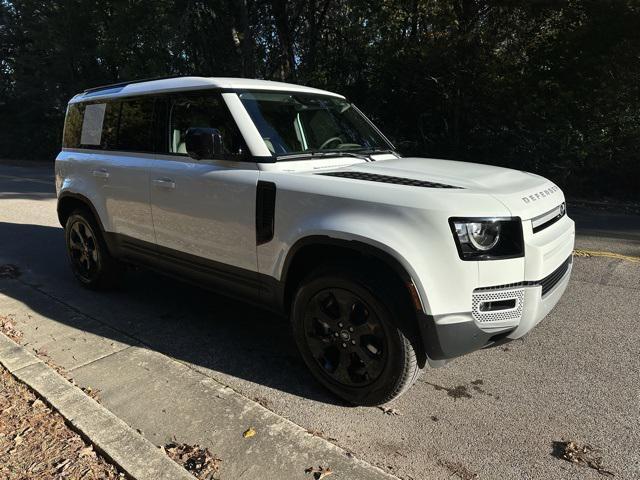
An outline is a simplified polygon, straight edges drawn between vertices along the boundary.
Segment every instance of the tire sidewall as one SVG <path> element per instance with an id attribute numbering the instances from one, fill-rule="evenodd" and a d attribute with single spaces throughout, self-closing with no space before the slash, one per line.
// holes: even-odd
<path id="1" fill-rule="evenodd" d="M 388 302 L 380 292 L 363 277 L 345 272 L 332 272 L 313 276 L 303 283 L 297 293 L 292 306 L 292 325 L 293 335 L 303 360 L 314 375 L 323 385 L 336 394 L 350 403 L 361 405 L 376 405 L 388 398 L 391 393 L 397 389 L 398 384 L 401 380 L 405 366 L 405 355 L 404 344 L 400 332 L 395 324 L 392 303 Z M 304 324 L 305 309 L 310 299 L 316 294 L 325 288 L 339 288 L 350 291 L 360 297 L 368 306 L 376 312 L 385 332 L 387 353 L 387 360 L 382 372 L 376 380 L 367 386 L 359 387 L 348 387 L 331 378 L 320 366 L 312 354 L 307 342 Z"/>

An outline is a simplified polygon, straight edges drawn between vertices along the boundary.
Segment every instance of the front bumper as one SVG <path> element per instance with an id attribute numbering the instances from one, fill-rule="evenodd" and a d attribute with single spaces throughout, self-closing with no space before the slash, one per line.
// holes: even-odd
<path id="1" fill-rule="evenodd" d="M 421 334 L 428 359 L 432 362 L 454 358 L 476 350 L 505 342 L 522 337 L 538 324 L 554 308 L 568 285 L 572 268 L 572 257 L 570 256 L 553 273 L 538 281 L 530 281 L 482 289 L 473 294 L 482 296 L 517 299 L 511 312 L 500 317 L 491 317 L 487 327 L 482 326 L 482 321 L 474 304 L 474 311 L 434 316 L 421 313 L 419 320 Z"/>

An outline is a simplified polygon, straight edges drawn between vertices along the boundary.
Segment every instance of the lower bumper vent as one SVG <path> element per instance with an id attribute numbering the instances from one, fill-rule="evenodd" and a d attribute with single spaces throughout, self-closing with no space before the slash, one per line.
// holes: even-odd
<path id="1" fill-rule="evenodd" d="M 519 320 L 522 315 L 524 296 L 524 289 L 520 288 L 518 289 L 483 291 L 473 293 L 472 300 L 472 314 L 475 320 L 480 323 L 510 321 Z"/>
<path id="2" fill-rule="evenodd" d="M 539 282 L 542 287 L 542 296 L 545 296 L 564 276 L 568 270 L 572 262 L 572 256 L 570 256 L 554 271 L 546 277 Z"/>

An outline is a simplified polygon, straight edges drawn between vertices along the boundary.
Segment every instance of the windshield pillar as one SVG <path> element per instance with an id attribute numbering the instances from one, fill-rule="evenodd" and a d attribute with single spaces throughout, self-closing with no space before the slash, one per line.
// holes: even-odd
<path id="1" fill-rule="evenodd" d="M 233 118 L 237 125 L 240 132 L 243 137 L 246 144 L 250 151 L 250 155 L 254 157 L 264 158 L 268 157 L 273 159 L 273 156 L 267 147 L 254 123 L 239 98 L 237 93 L 231 92 L 224 92 L 222 96 Z"/>

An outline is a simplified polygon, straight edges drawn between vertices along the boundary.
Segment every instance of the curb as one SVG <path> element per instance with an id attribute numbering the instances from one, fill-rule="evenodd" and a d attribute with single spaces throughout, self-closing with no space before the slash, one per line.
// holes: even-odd
<path id="1" fill-rule="evenodd" d="M 167 456 L 164 452 L 131 428 L 123 421 L 61 376 L 25 348 L 15 343 L 0 332 L 0 362 L 13 376 L 36 392 L 54 409 L 82 436 L 94 445 L 95 449 L 119 468 L 124 473 L 136 480 L 194 480 L 191 475 Z"/>

